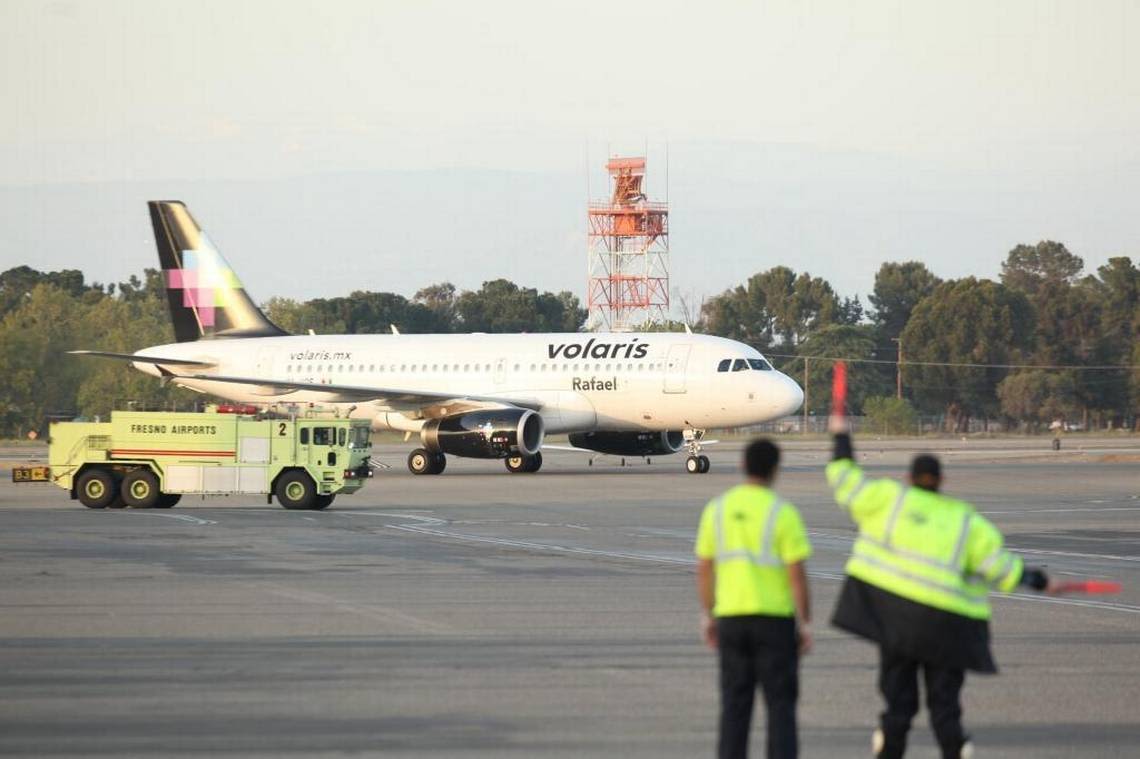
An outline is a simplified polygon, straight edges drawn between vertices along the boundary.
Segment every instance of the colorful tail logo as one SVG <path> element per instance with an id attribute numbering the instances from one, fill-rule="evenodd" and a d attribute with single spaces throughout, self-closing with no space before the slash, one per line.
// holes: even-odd
<path id="1" fill-rule="evenodd" d="M 206 338 L 276 336 L 288 334 L 267 319 L 247 295 L 237 276 L 195 221 L 181 201 L 149 201 L 149 208 L 176 336 L 180 343 Z"/>

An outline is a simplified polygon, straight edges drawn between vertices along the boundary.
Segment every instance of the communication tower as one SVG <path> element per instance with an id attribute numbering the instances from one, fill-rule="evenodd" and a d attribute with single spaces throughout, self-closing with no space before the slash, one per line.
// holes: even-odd
<path id="1" fill-rule="evenodd" d="M 664 202 L 649 202 L 643 189 L 646 167 L 646 157 L 612 157 L 605 166 L 612 180 L 612 195 L 609 201 L 589 201 L 588 206 L 588 293 L 589 327 L 596 330 L 625 331 L 664 322 L 669 311 L 668 230 L 668 204 Z"/>

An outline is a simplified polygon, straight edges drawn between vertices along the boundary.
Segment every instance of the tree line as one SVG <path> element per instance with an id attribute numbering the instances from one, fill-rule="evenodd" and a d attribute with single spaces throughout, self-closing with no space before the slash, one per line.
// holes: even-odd
<path id="1" fill-rule="evenodd" d="M 841 299 L 826 281 L 782 267 L 770 269 L 707 301 L 702 308 L 702 328 L 714 334 L 740 339 L 776 356 L 779 367 L 806 381 L 809 413 L 827 414 L 833 357 L 852 359 L 848 400 L 855 413 L 909 420 L 917 413 L 943 416 L 948 431 L 966 431 L 972 418 L 1017 423 L 1035 431 L 1056 421 L 1079 422 L 1085 426 L 1138 428 L 1140 403 L 1140 271 L 1128 257 L 1115 257 L 1092 273 L 1085 273 L 1083 260 L 1058 242 L 1044 241 L 1034 245 L 1018 245 L 1006 256 L 998 281 L 970 277 L 943 282 L 918 261 L 883 263 L 877 273 L 866 313 L 857 299 Z M 900 363 L 903 397 L 896 400 Z"/>
<path id="2" fill-rule="evenodd" d="M 853 413 L 866 412 L 908 431 L 915 413 L 941 415 L 948 430 L 965 430 L 971 419 L 1014 421 L 1034 430 L 1060 418 L 1095 426 L 1136 427 L 1140 395 L 1140 272 L 1128 257 L 1112 258 L 1094 273 L 1085 273 L 1083 261 L 1059 243 L 1047 241 L 1010 250 L 997 281 L 971 277 L 943 282 L 920 262 L 888 262 L 880 266 L 866 308 L 858 297 L 841 297 L 824 278 L 778 266 L 756 274 L 745 282 L 705 301 L 692 329 L 752 344 L 806 385 L 809 413 L 827 414 L 833 358 L 850 358 L 849 404 Z M 70 356 L 65 351 L 80 348 L 125 352 L 174 340 L 160 273 L 152 269 L 121 283 L 88 282 L 79 270 L 43 272 L 21 265 L 0 275 L 0 436 L 21 436 L 33 429 L 42 432 L 51 414 L 103 415 L 131 400 L 149 408 L 186 408 L 199 397 L 110 361 Z M 587 314 L 574 294 L 542 292 L 499 278 L 467 292 L 445 282 L 422 289 L 411 298 L 389 292 L 357 291 L 346 296 L 302 301 L 273 297 L 263 305 L 269 318 L 293 334 L 381 333 L 395 325 L 401 332 L 574 332 L 583 328 Z M 903 398 L 895 399 L 900 349 Z"/>

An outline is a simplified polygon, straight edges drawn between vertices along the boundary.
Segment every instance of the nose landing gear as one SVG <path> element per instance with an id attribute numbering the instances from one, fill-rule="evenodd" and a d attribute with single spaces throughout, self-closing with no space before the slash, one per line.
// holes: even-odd
<path id="1" fill-rule="evenodd" d="M 691 474 L 703 474 L 708 472 L 711 466 L 709 458 L 701 453 L 701 443 L 705 434 L 705 430 L 687 429 L 682 432 L 689 455 L 685 464 L 687 472 Z"/>

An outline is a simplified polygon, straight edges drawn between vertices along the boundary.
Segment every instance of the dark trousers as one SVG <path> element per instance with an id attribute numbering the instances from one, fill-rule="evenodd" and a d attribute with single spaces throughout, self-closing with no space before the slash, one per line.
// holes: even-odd
<path id="1" fill-rule="evenodd" d="M 881 727 L 885 740 L 884 749 L 877 755 L 882 759 L 899 759 L 904 756 L 911 723 L 919 708 L 918 671 L 922 670 L 931 725 L 944 759 L 959 759 L 961 749 L 967 738 L 961 724 L 962 713 L 959 698 L 965 677 L 965 670 L 925 664 L 881 649 L 879 688 L 886 702 L 886 709 L 881 715 Z"/>
<path id="2" fill-rule="evenodd" d="M 795 759 L 798 751 L 796 719 L 796 704 L 798 696 L 798 658 L 795 621 L 790 618 L 763 616 L 720 617 L 717 623 L 720 670 L 721 706 L 718 747 L 718 759 L 742 759 L 746 757 L 755 693 L 758 687 L 762 690 L 767 714 L 767 759 Z"/>

